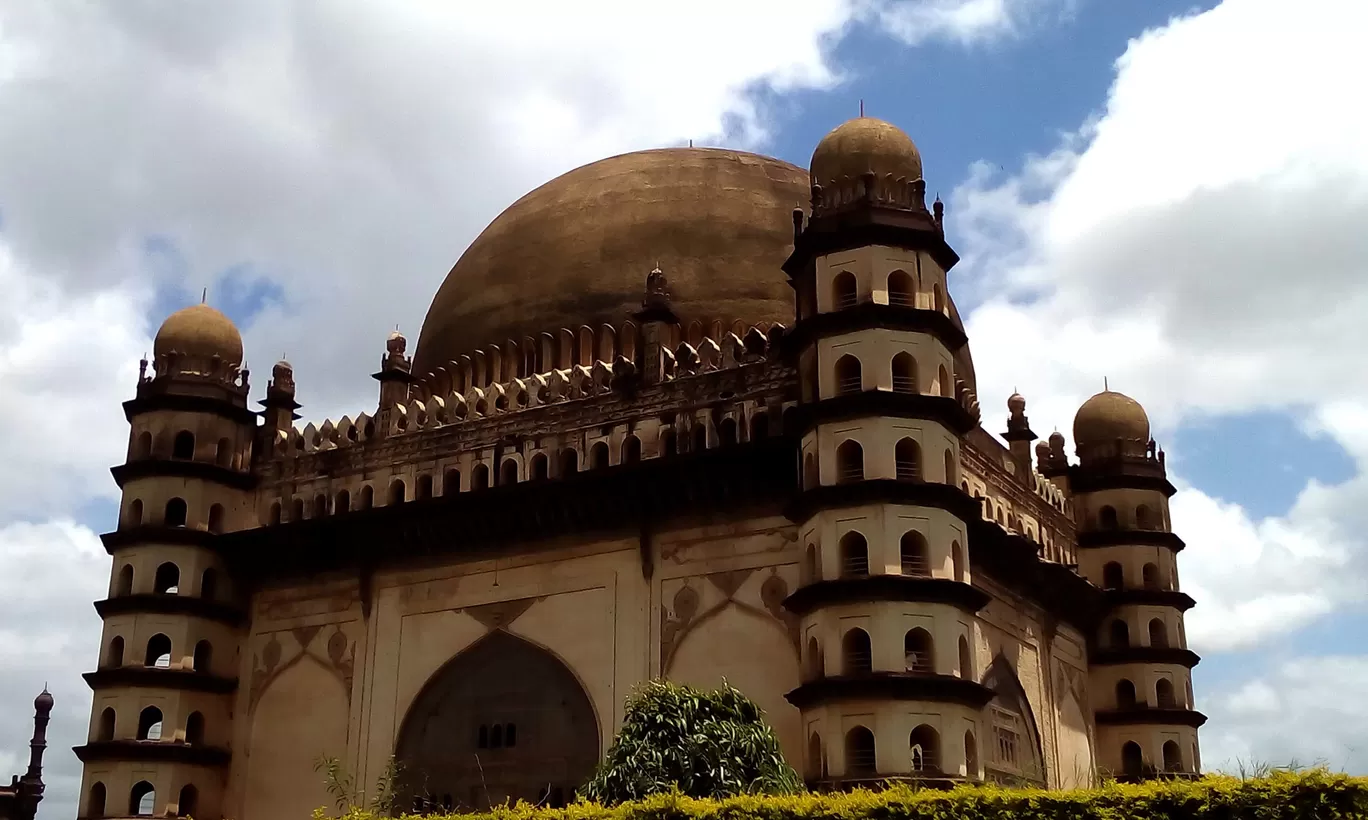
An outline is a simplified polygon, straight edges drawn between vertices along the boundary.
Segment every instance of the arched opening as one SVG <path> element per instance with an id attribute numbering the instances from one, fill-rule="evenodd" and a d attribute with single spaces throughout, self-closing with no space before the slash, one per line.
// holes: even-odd
<path id="1" fill-rule="evenodd" d="M 977 778 L 979 770 L 978 752 L 976 739 L 972 731 L 966 730 L 964 737 L 964 752 L 966 767 L 965 775 L 969 778 Z"/>
<path id="2" fill-rule="evenodd" d="M 148 667 L 169 668 L 172 648 L 170 639 L 166 634 L 158 633 L 151 637 L 148 641 L 145 654 L 144 665 Z"/>
<path id="3" fill-rule="evenodd" d="M 804 584 L 814 583 L 820 580 L 820 575 L 817 558 L 817 553 L 815 545 L 809 544 L 805 550 L 801 582 Z"/>
<path id="4" fill-rule="evenodd" d="M 987 669 L 982 683 L 994 692 L 995 696 L 986 713 L 993 740 L 989 745 L 989 760 L 985 761 L 985 768 L 990 769 L 993 779 L 1008 778 L 1043 787 L 1046 775 L 1040 734 L 1029 701 L 1012 665 L 1003 654 L 998 653 Z"/>
<path id="5" fill-rule="evenodd" d="M 387 501 L 387 505 L 396 505 L 403 504 L 406 499 L 406 488 L 404 480 L 395 478 L 389 485 Z"/>
<path id="6" fill-rule="evenodd" d="M 200 597 L 209 600 L 215 600 L 218 596 L 218 571 L 211 567 L 204 570 L 201 577 L 200 593 Z"/>
<path id="7" fill-rule="evenodd" d="M 717 428 L 719 446 L 727 447 L 737 444 L 739 439 L 738 435 L 737 422 L 732 418 L 724 418 L 718 423 Z"/>
<path id="8" fill-rule="evenodd" d="M 177 498 L 172 498 L 166 504 L 164 512 L 164 522 L 167 527 L 184 527 L 187 522 L 187 516 L 188 512 L 186 503 L 183 499 Z"/>
<path id="9" fill-rule="evenodd" d="M 660 434 L 658 441 L 658 456 L 661 458 L 667 458 L 673 456 L 677 453 L 677 438 L 673 428 L 665 428 Z"/>
<path id="10" fill-rule="evenodd" d="M 209 533 L 218 534 L 222 534 L 224 527 L 224 507 L 220 504 L 214 504 L 209 507 L 207 525 Z"/>
<path id="11" fill-rule="evenodd" d="M 500 466 L 499 486 L 506 486 L 512 485 L 518 483 L 518 464 L 516 460 L 512 458 L 506 458 Z"/>
<path id="12" fill-rule="evenodd" d="M 935 674 L 934 653 L 934 646 L 932 637 L 927 630 L 919 627 L 910 630 L 905 634 L 904 641 L 905 671 L 920 674 Z"/>
<path id="13" fill-rule="evenodd" d="M 857 531 L 850 531 L 843 535 L 839 543 L 839 551 L 841 563 L 841 577 L 854 577 L 867 576 L 869 572 L 868 545 L 864 536 Z"/>
<path id="14" fill-rule="evenodd" d="M 909 352 L 900 352 L 892 359 L 892 388 L 895 393 L 916 394 L 918 391 L 916 365 L 915 360 Z"/>
<path id="15" fill-rule="evenodd" d="M 302 521 L 305 517 L 305 501 L 300 497 L 296 497 L 292 500 L 291 509 L 291 521 Z"/>
<path id="16" fill-rule="evenodd" d="M 141 740 L 161 740 L 163 717 L 161 710 L 154 706 L 149 706 L 140 711 L 139 722 L 136 739 Z"/>
<path id="17" fill-rule="evenodd" d="M 87 803 L 87 807 L 85 816 L 89 818 L 100 818 L 104 817 L 106 810 L 106 788 L 102 782 L 96 782 L 91 786 L 88 797 Z"/>
<path id="18" fill-rule="evenodd" d="M 1175 773 L 1184 771 L 1179 743 L 1170 740 L 1165 742 L 1162 749 L 1164 771 L 1168 772 Z"/>
<path id="19" fill-rule="evenodd" d="M 1137 707 L 1137 699 L 1136 690 L 1133 682 L 1124 678 L 1117 682 L 1115 689 L 1116 704 L 1118 709 L 1130 709 Z"/>
<path id="20" fill-rule="evenodd" d="M 1162 588 L 1158 564 L 1150 563 L 1146 563 L 1142 569 L 1142 580 L 1144 588 L 1148 590 L 1158 590 Z"/>
<path id="21" fill-rule="evenodd" d="M 836 394 L 841 395 L 857 393 L 862 391 L 862 368 L 859 359 L 852 355 L 847 354 L 840 357 L 835 365 Z"/>
<path id="22" fill-rule="evenodd" d="M 938 312 L 945 313 L 945 302 L 944 293 L 940 285 L 941 284 L 935 283 L 932 288 L 933 302 L 933 308 Z"/>
<path id="23" fill-rule="evenodd" d="M 895 447 L 895 475 L 898 480 L 907 481 L 919 481 L 922 477 L 922 467 L 921 448 L 917 442 L 909 437 L 899 440 Z"/>
<path id="24" fill-rule="evenodd" d="M 1103 530 L 1115 530 L 1119 528 L 1117 512 L 1114 507 L 1109 505 L 1102 507 L 1099 511 L 1099 527 Z"/>
<path id="25" fill-rule="evenodd" d="M 197 801 L 198 793 L 196 787 L 190 784 L 185 784 L 179 793 L 176 817 L 190 817 L 195 813 L 197 806 Z"/>
<path id="26" fill-rule="evenodd" d="M 271 504 L 268 516 L 268 524 L 273 525 L 278 525 L 282 523 L 283 518 L 281 502 L 277 501 Z"/>
<path id="27" fill-rule="evenodd" d="M 853 628 L 846 632 L 842 639 L 842 675 L 854 675 L 869 674 L 872 670 L 872 653 L 870 637 L 863 629 Z"/>
<path id="28" fill-rule="evenodd" d="M 805 453 L 803 464 L 803 481 L 805 489 L 810 489 L 819 485 L 819 475 L 815 455 L 811 452 Z"/>
<path id="29" fill-rule="evenodd" d="M 215 462 L 217 466 L 227 468 L 232 467 L 233 453 L 232 442 L 227 438 L 221 438 L 216 445 L 215 456 Z"/>
<path id="30" fill-rule="evenodd" d="M 936 773 L 940 771 L 940 737 L 934 728 L 925 724 L 916 727 L 911 733 L 909 740 L 911 770 L 916 773 Z"/>
<path id="31" fill-rule="evenodd" d="M 1124 573 L 1122 565 L 1117 562 L 1107 562 L 1103 568 L 1103 588 L 1110 590 L 1121 590 L 1124 586 Z"/>
<path id="32" fill-rule="evenodd" d="M 598 441 L 591 447 L 590 454 L 590 469 L 595 470 L 606 469 L 609 465 L 609 451 L 607 443 L 603 441 Z"/>
<path id="33" fill-rule="evenodd" d="M 156 801 L 154 787 L 148 781 L 140 781 L 130 789 L 129 809 L 130 816 L 150 816 L 154 814 Z"/>
<path id="34" fill-rule="evenodd" d="M 208 673 L 211 671 L 212 654 L 212 646 L 208 640 L 200 640 L 195 646 L 192 658 L 193 669 L 197 672 Z"/>
<path id="35" fill-rule="evenodd" d="M 169 562 L 164 562 L 156 569 L 154 584 L 154 592 L 161 594 L 178 594 L 179 570 L 176 564 Z"/>
<path id="36" fill-rule="evenodd" d="M 151 432 L 145 431 L 137 436 L 132 454 L 133 458 L 138 459 L 143 459 L 150 458 L 152 454 L 153 440 Z"/>
<path id="37" fill-rule="evenodd" d="M 808 642 L 806 660 L 804 668 L 806 680 L 816 680 L 824 677 L 824 659 L 818 642 L 815 637 L 810 637 Z"/>
<path id="38" fill-rule="evenodd" d="M 930 577 L 931 573 L 930 568 L 929 549 L 925 539 L 919 531 L 907 531 L 900 540 L 901 573 L 906 576 L 917 577 Z"/>
<path id="39" fill-rule="evenodd" d="M 110 641 L 106 651 L 103 666 L 111 668 L 116 668 L 123 665 L 125 648 L 124 639 L 120 636 L 115 636 Z"/>
<path id="40" fill-rule="evenodd" d="M 195 453 L 195 436 L 189 431 L 182 430 L 176 434 L 174 438 L 172 452 L 172 458 L 180 460 L 193 460 Z"/>
<path id="41" fill-rule="evenodd" d="M 952 568 L 953 577 L 956 582 L 962 583 L 966 581 L 965 568 L 965 562 L 963 550 L 958 541 L 954 541 L 951 548 Z"/>
<path id="42" fill-rule="evenodd" d="M 1154 523 L 1155 516 L 1149 506 L 1142 504 L 1137 506 L 1135 513 L 1136 528 L 1142 530 L 1150 530 L 1155 528 Z"/>
<path id="43" fill-rule="evenodd" d="M 560 451 L 558 458 L 559 464 L 559 476 L 564 477 L 575 475 L 578 471 L 578 455 L 577 451 L 571 448 L 567 448 Z"/>
<path id="44" fill-rule="evenodd" d="M 943 465 L 944 483 L 953 486 L 955 482 L 957 474 L 957 469 L 955 456 L 952 450 L 946 449 L 943 456 Z"/>
<path id="45" fill-rule="evenodd" d="M 816 780 L 823 777 L 823 758 L 821 741 L 818 734 L 812 733 L 809 737 L 805 770 L 806 777 L 811 780 Z"/>
<path id="46" fill-rule="evenodd" d="M 548 459 L 544 453 L 538 452 L 533 455 L 529 463 L 529 480 L 534 481 L 542 481 L 547 480 L 549 475 L 548 464 Z"/>
<path id="47" fill-rule="evenodd" d="M 625 464 L 638 464 L 641 460 L 641 440 L 634 435 L 628 434 L 623 440 L 621 450 L 621 458 L 620 463 Z"/>
<path id="48" fill-rule="evenodd" d="M 470 488 L 472 491 L 489 489 L 489 469 L 487 465 L 483 463 L 478 463 L 473 468 L 471 472 L 470 483 Z"/>
<path id="49" fill-rule="evenodd" d="M 442 490 L 443 496 L 451 496 L 460 492 L 460 470 L 453 468 L 449 468 L 443 474 Z"/>
<path id="50" fill-rule="evenodd" d="M 134 570 L 132 564 L 125 564 L 121 569 L 119 573 L 115 590 L 115 596 L 126 596 L 132 594 L 134 575 Z"/>
<path id="51" fill-rule="evenodd" d="M 1109 626 L 1109 642 L 1110 648 L 1117 649 L 1126 648 L 1130 646 L 1129 634 L 1129 630 L 1126 622 L 1120 619 L 1114 619 Z"/>
<path id="52" fill-rule="evenodd" d="M 1143 775 L 1144 765 L 1143 753 L 1139 744 L 1133 741 L 1127 741 L 1122 747 L 1122 764 L 1123 774 L 1133 777 Z"/>
<path id="53" fill-rule="evenodd" d="M 419 500 L 426 500 L 433 497 L 433 478 L 431 474 L 424 473 L 418 476 L 416 492 L 416 498 Z"/>
<path id="54" fill-rule="evenodd" d="M 846 774 L 850 776 L 870 776 L 876 773 L 876 757 L 874 736 L 870 730 L 862 726 L 858 726 L 851 729 L 846 735 L 845 742 Z"/>
<path id="55" fill-rule="evenodd" d="M 966 636 L 962 635 L 958 638 L 958 654 L 959 676 L 963 679 L 970 680 L 974 680 L 974 673 L 971 652 L 969 642 Z"/>
<path id="56" fill-rule="evenodd" d="M 1159 708 L 1177 708 L 1174 686 L 1171 681 L 1166 678 L 1161 678 L 1156 683 L 1156 703 Z"/>
<path id="57" fill-rule="evenodd" d="M 344 514 L 350 511 L 350 495 L 348 491 L 344 489 L 339 491 L 335 496 L 334 505 L 334 512 L 337 514 Z"/>
<path id="58" fill-rule="evenodd" d="M 839 445 L 836 451 L 837 471 L 837 483 L 848 483 L 860 481 L 864 478 L 863 450 L 860 444 L 853 440 L 846 440 Z"/>
<path id="59" fill-rule="evenodd" d="M 143 522 L 143 502 L 139 499 L 134 499 L 127 509 L 124 519 L 124 527 L 128 528 L 140 526 Z"/>
<path id="60" fill-rule="evenodd" d="M 418 793 L 453 795 L 453 808 L 483 810 L 509 799 L 527 798 L 542 793 L 549 785 L 570 794 L 591 775 L 599 756 L 598 723 L 590 700 L 573 673 L 549 652 L 501 630 L 487 636 L 457 656 L 429 680 L 403 722 L 396 745 L 396 761 L 403 767 L 396 788 L 400 806 L 409 806 Z M 505 714 L 518 714 L 518 726 L 503 727 L 497 769 L 491 772 L 489 759 L 477 760 L 481 726 L 496 725 Z M 488 747 L 493 745 L 489 730 L 483 734 Z"/>
<path id="61" fill-rule="evenodd" d="M 95 739 L 98 741 L 108 741 L 113 740 L 116 726 L 116 711 L 111 707 L 106 707 L 102 712 L 100 718 Z"/>
<path id="62" fill-rule="evenodd" d="M 941 397 L 954 398 L 954 386 L 949 373 L 946 367 L 942 365 L 938 370 L 938 377 L 939 393 Z"/>
<path id="63" fill-rule="evenodd" d="M 852 307 L 858 303 L 857 281 L 853 273 L 844 270 L 833 278 L 832 289 L 832 299 L 833 309 L 839 310 Z"/>
<path id="64" fill-rule="evenodd" d="M 1148 624 L 1149 646 L 1159 648 L 1167 648 L 1169 644 L 1168 636 L 1164 622 L 1158 618 L 1153 618 Z"/>
<path id="65" fill-rule="evenodd" d="M 911 276 L 902 270 L 896 270 L 889 274 L 887 282 L 888 302 L 892 306 L 915 307 L 915 286 Z"/>
<path id="66" fill-rule="evenodd" d="M 374 490 L 372 486 L 368 484 L 362 486 L 359 498 L 358 509 L 365 510 L 371 509 L 374 504 Z"/>
<path id="67" fill-rule="evenodd" d="M 204 742 L 205 721 L 201 712 L 194 711 L 187 718 L 185 733 L 185 743 L 197 745 Z"/>
<path id="68" fill-rule="evenodd" d="M 707 427 L 706 422 L 697 421 L 693 427 L 692 436 L 692 446 L 693 452 L 702 452 L 707 449 L 708 443 Z"/>
<path id="69" fill-rule="evenodd" d="M 749 440 L 754 441 L 763 440 L 769 436 L 769 416 L 766 411 L 762 410 L 755 413 L 751 418 L 750 422 L 751 426 Z"/>

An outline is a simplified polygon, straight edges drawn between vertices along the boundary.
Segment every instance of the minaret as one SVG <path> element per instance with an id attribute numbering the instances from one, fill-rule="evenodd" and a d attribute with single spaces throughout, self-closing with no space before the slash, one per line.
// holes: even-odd
<path id="1" fill-rule="evenodd" d="M 221 533 L 258 525 L 250 467 L 257 416 L 247 406 L 249 388 L 240 335 L 228 317 L 203 303 L 176 312 L 165 321 L 155 337 L 152 377 L 144 360 L 135 396 L 123 405 L 131 429 L 127 461 L 111 471 L 122 492 L 118 529 L 101 537 L 113 560 L 108 598 L 95 603 L 104 623 L 98 669 L 83 676 L 94 691 L 88 742 L 75 750 L 84 765 L 81 817 L 124 816 L 143 813 L 221 817 L 221 792 L 227 775 L 242 612 L 237 586 L 214 542 Z"/>
<path id="2" fill-rule="evenodd" d="M 1053 465 L 1066 472 L 1077 520 L 1080 573 L 1106 591 L 1108 606 L 1090 655 L 1092 696 L 1097 729 L 1098 767 L 1125 779 L 1193 775 L 1200 772 L 1198 729 L 1206 720 L 1194 707 L 1190 672 L 1200 659 L 1187 648 L 1183 613 L 1195 604 L 1179 587 L 1176 555 L 1185 545 L 1170 529 L 1169 499 L 1176 491 L 1167 479 L 1163 455 L 1150 437 L 1149 420 L 1139 403 L 1119 393 L 1104 390 L 1084 403 L 1075 417 L 1074 434 L 1078 465 Z"/>
<path id="3" fill-rule="evenodd" d="M 14 776 L 9 786 L 0 786 L 0 815 L 13 820 L 34 820 L 38 806 L 43 798 L 45 787 L 42 777 L 42 759 L 47 746 L 46 731 L 54 701 L 52 695 L 45 689 L 34 699 L 34 730 L 30 745 L 30 762 L 24 775 Z"/>
<path id="4" fill-rule="evenodd" d="M 925 202 L 919 153 L 907 135 L 887 122 L 861 117 L 839 127 L 822 140 L 811 159 L 812 213 L 806 225 L 795 215 L 795 250 L 784 265 L 797 295 L 796 322 L 788 340 L 801 382 L 801 483 L 790 515 L 798 522 L 803 560 L 802 584 L 784 604 L 801 619 L 803 684 L 787 696 L 801 711 L 806 743 L 804 771 L 811 784 L 842 785 L 894 778 L 952 781 L 981 779 L 982 709 L 992 697 L 975 666 L 976 613 L 989 598 L 971 585 L 968 525 L 980 516 L 979 504 L 958 487 L 960 447 L 977 420 L 955 378 L 955 354 L 967 340 L 950 315 L 945 274 L 958 260 Z"/>

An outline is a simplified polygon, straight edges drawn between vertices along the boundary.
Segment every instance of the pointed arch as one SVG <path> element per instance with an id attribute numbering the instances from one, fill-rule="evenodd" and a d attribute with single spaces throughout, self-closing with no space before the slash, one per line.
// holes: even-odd
<path id="1" fill-rule="evenodd" d="M 989 709 L 992 732 L 998 740 L 996 754 L 990 753 L 987 765 L 1000 777 L 1028 780 L 1043 785 L 1045 778 L 1042 746 L 1037 722 L 1025 691 L 1010 660 L 1003 653 L 998 653 L 986 670 L 981 683 L 995 692 L 996 696 Z"/>

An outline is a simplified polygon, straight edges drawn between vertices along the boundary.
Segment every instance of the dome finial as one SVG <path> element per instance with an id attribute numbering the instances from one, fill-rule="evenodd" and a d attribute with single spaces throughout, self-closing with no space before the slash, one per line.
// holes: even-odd
<path id="1" fill-rule="evenodd" d="M 1109 392 L 1108 378 L 1104 375 L 1104 392 Z"/>
<path id="2" fill-rule="evenodd" d="M 207 304 L 207 287 L 202 288 L 202 297 L 201 304 Z"/>
<path id="3" fill-rule="evenodd" d="M 859 116 L 864 117 L 865 115 L 864 100 L 861 98 L 859 101 Z"/>

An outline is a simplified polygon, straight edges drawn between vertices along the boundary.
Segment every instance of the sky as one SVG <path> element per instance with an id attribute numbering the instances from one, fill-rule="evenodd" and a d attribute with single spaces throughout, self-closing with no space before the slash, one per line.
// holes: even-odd
<path id="1" fill-rule="evenodd" d="M 1089 0 L 802 0 L 668 4 L 530 1 L 519 5 L 372 0 L 203 2 L 0 0 L 0 430 L 0 731 L 0 776 L 26 765 L 32 698 L 47 684 L 55 696 L 42 818 L 73 817 L 80 767 L 69 749 L 85 740 L 91 697 L 79 675 L 96 661 L 100 626 L 90 602 L 105 595 L 111 565 L 96 535 L 113 527 L 117 493 L 107 469 L 122 460 L 128 433 L 121 411 L 160 319 L 205 289 L 242 326 L 258 392 L 282 351 L 292 360 L 308 420 L 351 414 L 374 405 L 373 364 L 396 323 L 414 340 L 430 299 L 454 260 L 489 221 L 524 192 L 570 168 L 618 152 L 686 143 L 751 149 L 805 165 L 819 138 L 859 109 L 902 126 L 921 147 L 929 191 L 946 200 L 948 237 L 964 259 L 950 278 L 969 331 L 987 429 L 1005 427 L 1007 394 L 1020 390 L 1035 430 L 1070 432 L 1074 410 L 1106 380 L 1146 406 L 1171 469 L 1173 525 L 1189 545 L 1180 556 L 1181 584 L 1199 603 L 1187 616 L 1187 637 L 1203 660 L 1193 675 L 1207 769 L 1297 762 L 1368 774 L 1368 653 L 1368 362 L 1368 108 L 1359 101 L 1368 71 L 1368 5 L 1358 0 L 1227 0 L 1219 3 Z"/>

